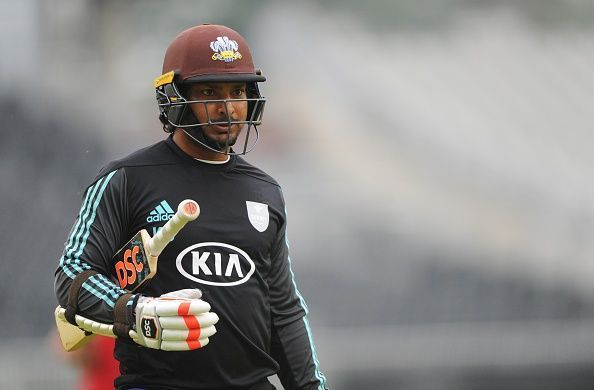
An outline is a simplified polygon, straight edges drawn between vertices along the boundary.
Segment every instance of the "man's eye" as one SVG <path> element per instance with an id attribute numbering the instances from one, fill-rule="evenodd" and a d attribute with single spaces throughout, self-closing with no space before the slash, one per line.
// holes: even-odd
<path id="1" fill-rule="evenodd" d="M 244 95 L 245 93 L 245 89 L 239 88 L 240 89 L 236 89 L 233 91 L 233 95 L 239 97 Z"/>
<path id="2" fill-rule="evenodd" d="M 205 96 L 213 96 L 214 94 L 214 90 L 212 89 L 203 89 L 202 91 L 201 89 L 201 94 Z"/>

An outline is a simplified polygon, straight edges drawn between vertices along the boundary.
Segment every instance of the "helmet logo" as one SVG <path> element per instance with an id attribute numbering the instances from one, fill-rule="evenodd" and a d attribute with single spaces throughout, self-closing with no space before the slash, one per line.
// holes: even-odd
<path id="1" fill-rule="evenodd" d="M 237 59 L 241 59 L 242 55 L 238 51 L 239 45 L 235 40 L 231 40 L 226 36 L 221 37 L 217 37 L 215 41 L 210 42 L 210 48 L 215 52 L 212 56 L 212 60 L 220 60 L 226 62 L 231 62 Z"/>

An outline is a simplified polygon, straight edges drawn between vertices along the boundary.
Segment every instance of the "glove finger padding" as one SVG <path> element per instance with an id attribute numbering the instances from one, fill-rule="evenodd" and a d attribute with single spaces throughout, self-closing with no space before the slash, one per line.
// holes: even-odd
<path id="1" fill-rule="evenodd" d="M 174 316 L 166 317 L 160 316 L 160 323 L 163 328 L 172 329 L 184 330 L 189 329 L 204 328 L 204 327 L 216 324 L 218 321 L 218 317 L 215 313 L 209 312 L 208 313 L 204 313 L 197 316 Z"/>
<path id="2" fill-rule="evenodd" d="M 198 315 L 204 313 L 209 312 L 211 308 L 210 304 L 199 299 L 183 299 L 161 298 L 157 298 L 160 303 L 156 308 L 156 314 L 162 317 L 185 315 Z"/>
<path id="3" fill-rule="evenodd" d="M 197 289 L 183 289 L 167 293 L 161 295 L 160 298 L 165 298 L 186 299 L 200 299 L 202 296 L 201 290 Z"/>
<path id="4" fill-rule="evenodd" d="M 193 350 L 201 348 L 205 346 L 209 343 L 209 338 L 199 340 L 195 341 L 162 341 L 160 349 L 166 351 L 182 351 Z"/>
<path id="5" fill-rule="evenodd" d="M 189 331 L 187 330 L 164 329 L 162 332 L 163 336 L 162 339 L 170 341 L 186 341 L 189 336 Z M 197 338 L 198 340 L 210 337 L 216 333 L 216 329 L 214 325 L 204 327 L 200 329 L 200 334 Z"/>
<path id="6" fill-rule="evenodd" d="M 218 316 L 210 311 L 210 305 L 200 299 L 194 298 L 174 298 L 176 291 L 164 297 L 156 298 L 140 297 L 135 309 L 136 317 L 136 329 L 138 337 L 135 341 L 139 344 L 151 348 L 172 351 L 178 351 L 198 349 L 208 344 L 210 336 L 217 332 L 214 326 L 218 321 Z M 200 296 L 199 293 L 188 294 L 186 290 L 179 290 L 185 292 L 179 296 Z"/>

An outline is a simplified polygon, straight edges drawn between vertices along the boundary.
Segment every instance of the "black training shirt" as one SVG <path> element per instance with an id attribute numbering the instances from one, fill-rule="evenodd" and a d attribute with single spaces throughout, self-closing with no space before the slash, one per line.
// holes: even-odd
<path id="1" fill-rule="evenodd" d="M 285 207 L 281 189 L 274 179 L 239 157 L 233 156 L 225 164 L 210 164 L 198 161 L 181 151 L 170 138 L 107 165 L 86 190 L 82 207 L 66 243 L 56 274 L 56 293 L 61 306 L 66 305 L 68 288 L 73 278 L 87 268 L 101 272 L 84 283 L 79 296 L 80 314 L 105 323 L 112 323 L 114 303 L 125 292 L 120 286 L 112 259 L 117 250 L 142 228 L 152 235 L 170 219 L 182 199 L 193 199 L 200 205 L 201 213 L 197 220 L 187 224 L 160 255 L 157 274 L 141 291 L 142 295 L 153 296 L 185 288 L 198 288 L 220 318 L 216 332 L 207 346 L 194 351 L 168 352 L 142 347 L 129 340 L 117 340 L 115 353 L 120 363 L 121 376 L 116 380 L 116 385 L 176 389 L 222 389 L 247 388 L 277 372 L 286 389 L 325 389 L 325 379 L 320 370 L 306 314 L 306 305 L 296 287 L 288 252 Z"/>

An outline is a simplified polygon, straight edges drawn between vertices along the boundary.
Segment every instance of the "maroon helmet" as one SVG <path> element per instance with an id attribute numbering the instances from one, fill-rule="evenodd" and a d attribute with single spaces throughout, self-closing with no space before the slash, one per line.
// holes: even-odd
<path id="1" fill-rule="evenodd" d="M 163 64 L 162 75 L 156 78 L 154 83 L 160 113 L 159 117 L 166 132 L 172 132 L 178 127 L 195 141 L 211 150 L 227 154 L 244 154 L 252 150 L 259 138 L 259 132 L 257 128 L 261 123 L 265 100 L 260 94 L 257 83 L 267 80 L 254 66 L 250 50 L 244 38 L 234 30 L 220 25 L 203 24 L 184 31 L 173 40 L 167 49 Z M 247 99 L 205 100 L 188 100 L 184 95 L 185 87 L 193 83 L 204 83 L 207 82 L 246 82 Z M 209 117 L 207 122 L 200 123 L 193 114 L 189 106 L 191 104 L 227 103 L 233 101 L 246 101 L 248 105 L 248 116 L 242 121 L 213 122 Z M 234 124 L 247 125 L 243 147 L 237 152 L 229 149 L 229 143 L 221 145 L 205 137 L 200 127 L 211 124 L 229 126 Z M 256 134 L 255 140 L 249 144 L 250 133 L 253 126 Z"/>

